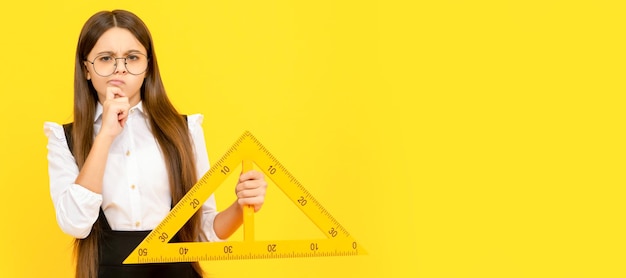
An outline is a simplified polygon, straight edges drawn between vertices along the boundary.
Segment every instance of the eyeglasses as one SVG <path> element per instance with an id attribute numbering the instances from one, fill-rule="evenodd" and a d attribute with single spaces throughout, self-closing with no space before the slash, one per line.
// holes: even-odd
<path id="1" fill-rule="evenodd" d="M 147 56 L 141 53 L 133 53 L 123 57 L 118 58 L 108 54 L 100 55 L 96 57 L 93 61 L 86 61 L 92 64 L 94 70 L 99 76 L 106 77 L 110 76 L 114 74 L 116 70 L 118 65 L 117 61 L 121 59 L 124 60 L 124 65 L 128 73 L 134 75 L 138 75 L 143 73 L 147 70 L 148 64 L 148 60 Z"/>

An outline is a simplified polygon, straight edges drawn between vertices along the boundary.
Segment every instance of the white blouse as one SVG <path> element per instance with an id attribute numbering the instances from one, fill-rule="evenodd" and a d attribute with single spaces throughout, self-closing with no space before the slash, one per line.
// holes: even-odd
<path id="1" fill-rule="evenodd" d="M 44 132 L 48 139 L 48 166 L 50 182 L 50 189 L 58 224 L 65 233 L 77 238 L 87 237 L 102 208 L 112 230 L 135 231 L 153 230 L 165 217 L 172 207 L 168 177 L 163 155 L 157 142 L 152 134 L 141 102 L 129 110 L 129 115 L 124 128 L 111 145 L 104 173 L 102 194 L 95 193 L 75 183 L 79 170 L 74 158 L 67 145 L 63 127 L 59 124 L 52 122 L 44 122 Z M 209 168 L 208 158 L 202 126 L 203 116 L 200 114 L 188 115 L 188 126 L 193 142 L 196 159 L 196 172 L 199 179 Z M 217 213 L 214 196 L 213 195 L 202 205 L 202 230 L 199 241 L 220 241 L 213 228 L 213 222 Z M 98 133 L 102 124 L 102 105 L 98 103 L 94 123 L 94 133 Z"/>

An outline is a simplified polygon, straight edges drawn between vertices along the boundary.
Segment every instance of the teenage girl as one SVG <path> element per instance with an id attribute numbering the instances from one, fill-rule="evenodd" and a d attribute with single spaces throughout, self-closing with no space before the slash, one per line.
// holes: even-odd
<path id="1" fill-rule="evenodd" d="M 135 14 L 122 10 L 98 12 L 86 21 L 79 36 L 75 60 L 74 95 L 74 122 L 64 126 L 51 122 L 44 123 L 44 130 L 48 140 L 48 153 L 50 188 L 58 224 L 65 233 L 75 237 L 76 277 L 203 277 L 198 263 L 176 263 L 123 265 L 122 262 L 153 228 L 157 226 L 173 207 L 209 168 L 202 125 L 203 115 L 181 115 L 168 99 L 161 78 L 151 36 L 147 27 Z M 235 189 L 237 201 L 221 212 L 216 211 L 215 199 L 212 195 L 172 240 L 177 241 L 224 241 L 241 226 L 243 206 L 252 205 L 257 212 L 263 204 L 267 185 L 261 172 L 253 170 L 241 174 Z"/>

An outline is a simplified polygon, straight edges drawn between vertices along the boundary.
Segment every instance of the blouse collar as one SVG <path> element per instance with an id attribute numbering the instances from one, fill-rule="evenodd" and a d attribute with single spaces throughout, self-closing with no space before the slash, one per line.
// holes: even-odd
<path id="1" fill-rule="evenodd" d="M 98 121 L 101 117 L 103 112 L 103 107 L 101 103 L 99 102 L 97 102 L 96 111 L 94 119 L 94 123 Z M 143 105 L 141 100 L 139 103 L 130 109 L 131 110 L 137 109 L 138 110 L 143 114 L 144 114 L 144 110 Z"/>

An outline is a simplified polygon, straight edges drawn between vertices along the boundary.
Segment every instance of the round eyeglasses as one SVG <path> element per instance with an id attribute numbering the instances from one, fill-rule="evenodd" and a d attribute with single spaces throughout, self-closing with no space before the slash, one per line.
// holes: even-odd
<path id="1" fill-rule="evenodd" d="M 143 73 L 147 70 L 148 64 L 148 60 L 147 56 L 141 53 L 133 53 L 123 57 L 118 58 L 108 54 L 100 55 L 96 57 L 93 61 L 86 61 L 92 64 L 94 70 L 99 76 L 106 77 L 110 76 L 114 74 L 116 70 L 118 65 L 117 60 L 124 60 L 124 65 L 128 73 L 134 75 L 138 75 Z"/>

